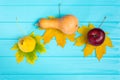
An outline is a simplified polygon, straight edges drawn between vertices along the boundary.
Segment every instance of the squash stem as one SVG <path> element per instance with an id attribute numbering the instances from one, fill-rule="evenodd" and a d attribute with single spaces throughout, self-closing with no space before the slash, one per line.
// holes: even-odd
<path id="1" fill-rule="evenodd" d="M 61 16 L 61 3 L 59 3 L 58 5 L 59 15 L 59 19 Z"/>

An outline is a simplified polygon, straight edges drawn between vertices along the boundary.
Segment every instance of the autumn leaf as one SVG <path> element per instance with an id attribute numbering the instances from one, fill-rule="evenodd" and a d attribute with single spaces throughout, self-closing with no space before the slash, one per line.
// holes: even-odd
<path id="1" fill-rule="evenodd" d="M 92 24 L 90 24 L 88 25 L 89 29 L 90 30 L 96 27 Z"/>
<path id="2" fill-rule="evenodd" d="M 29 35 L 32 37 L 34 37 L 34 32 L 33 32 Z"/>
<path id="3" fill-rule="evenodd" d="M 18 44 L 17 43 L 15 44 L 14 45 L 11 49 L 12 50 L 17 50 L 18 48 Z"/>
<path id="4" fill-rule="evenodd" d="M 36 45 L 36 50 L 40 53 L 45 53 L 46 51 L 46 47 L 45 49 L 44 45 L 39 43 L 39 44 Z"/>
<path id="5" fill-rule="evenodd" d="M 61 32 L 56 30 L 56 35 L 55 33 L 56 39 L 57 44 L 61 46 L 62 47 L 64 47 L 66 43 L 66 39 L 64 34 Z"/>
<path id="6" fill-rule="evenodd" d="M 91 55 L 95 48 L 95 46 L 90 45 L 92 44 L 87 43 L 85 48 L 84 49 L 84 56 L 88 56 Z"/>
<path id="7" fill-rule="evenodd" d="M 55 17 L 53 16 L 48 16 L 48 19 L 55 19 Z"/>
<path id="8" fill-rule="evenodd" d="M 22 62 L 24 58 L 24 54 L 20 51 L 19 50 L 16 54 L 16 59 L 18 63 Z"/>
<path id="9" fill-rule="evenodd" d="M 39 41 L 42 40 L 43 37 L 38 35 L 37 36 L 33 34 L 35 33 L 33 32 L 29 35 L 27 36 L 29 37 L 23 37 L 22 39 L 24 42 L 25 43 L 21 45 L 24 46 L 26 43 L 26 46 L 21 48 L 26 48 L 27 46 L 27 50 L 32 47 L 34 46 L 29 46 L 29 44 L 31 41 L 27 39 L 31 38 L 33 38 L 31 39 L 35 41 L 35 45 L 34 50 L 26 52 L 26 51 L 21 50 L 20 46 L 18 46 L 19 41 L 10 49 L 13 50 L 17 50 L 16 54 L 15 57 L 16 55 L 16 60 L 18 63 L 22 62 L 25 57 L 27 61 L 27 62 L 31 64 L 34 64 L 38 57 L 37 56 L 37 52 L 41 53 L 45 53 L 46 52 L 46 48 L 45 48 L 44 44 L 43 44 Z M 27 40 L 29 41 L 26 41 Z"/>
<path id="10" fill-rule="evenodd" d="M 106 55 L 106 46 L 113 47 L 111 39 L 107 36 L 106 37 L 104 41 L 101 45 L 97 46 L 95 46 L 89 43 L 87 37 L 88 32 L 92 29 L 96 27 L 92 24 L 89 24 L 87 28 L 87 26 L 83 26 L 78 29 L 78 33 L 82 34 L 77 38 L 76 37 L 75 45 L 78 46 L 82 46 L 83 44 L 87 44 L 86 45 L 83 51 L 84 51 L 84 56 L 88 56 L 92 54 L 95 49 L 96 53 L 96 56 L 98 60 L 102 60 L 101 59 L 104 55 L 105 53 Z M 108 33 L 109 32 L 106 32 L 106 36 Z"/>
<path id="11" fill-rule="evenodd" d="M 38 57 L 37 58 L 36 51 L 29 53 L 26 54 L 27 62 L 31 64 L 34 64 Z"/>
<path id="12" fill-rule="evenodd" d="M 106 52 L 106 48 L 104 44 L 101 45 L 96 47 L 96 56 L 98 60 L 100 60 Z"/>
<path id="13" fill-rule="evenodd" d="M 105 45 L 111 47 L 113 47 L 111 39 L 107 36 L 106 35 L 105 41 Z"/>
<path id="14" fill-rule="evenodd" d="M 77 46 L 81 46 L 87 42 L 87 41 L 86 37 L 82 36 L 81 36 L 77 38 L 76 39 L 75 45 Z"/>
<path id="15" fill-rule="evenodd" d="M 96 56 L 99 61 L 100 61 L 103 56 L 106 52 L 106 46 L 113 47 L 112 43 L 109 37 L 107 35 L 104 41 L 102 45 L 101 43 L 101 45 L 96 47 Z"/>
<path id="16" fill-rule="evenodd" d="M 40 40 L 42 40 L 42 36 L 35 36 L 35 38 L 38 44 L 39 42 L 40 44 Z"/>
<path id="17" fill-rule="evenodd" d="M 46 31 L 43 36 L 44 44 L 45 44 L 49 43 L 51 39 L 55 36 L 55 33 L 56 31 L 52 29 L 46 29 Z"/>
<path id="18" fill-rule="evenodd" d="M 94 28 L 94 25 L 93 24 L 89 24 L 87 28 L 87 26 L 83 26 L 78 28 L 78 33 L 80 33 L 82 35 L 80 36 L 77 38 L 76 37 L 75 45 L 77 46 L 81 46 L 86 43 L 87 43 L 87 34 L 90 30 Z"/>
<path id="19" fill-rule="evenodd" d="M 78 28 L 78 33 L 83 34 L 81 35 L 87 34 L 88 30 L 88 27 L 87 26 L 83 26 Z"/>
<path id="20" fill-rule="evenodd" d="M 52 39 L 54 37 L 55 37 L 57 44 L 58 45 L 62 47 L 64 47 L 66 43 L 66 38 L 69 38 L 67 39 L 73 42 L 75 39 L 75 34 L 68 35 L 63 33 L 60 31 L 56 29 L 46 29 L 46 31 L 43 36 L 43 39 L 45 44 L 49 43 Z"/>
<path id="21" fill-rule="evenodd" d="M 66 39 L 67 37 L 70 41 L 74 42 L 75 40 L 75 34 L 73 34 L 67 35 L 66 33 Z"/>

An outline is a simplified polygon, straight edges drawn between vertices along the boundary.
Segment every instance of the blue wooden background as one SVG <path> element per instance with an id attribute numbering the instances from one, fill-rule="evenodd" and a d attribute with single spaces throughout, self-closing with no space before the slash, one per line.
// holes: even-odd
<path id="1" fill-rule="evenodd" d="M 120 0 L 0 0 L 0 80 L 120 80 Z M 34 31 L 34 29 L 36 34 L 40 34 L 42 35 L 44 31 L 40 31 L 36 29 L 35 25 L 34 25 L 39 18 L 46 17 L 51 15 L 54 16 L 58 16 L 58 3 L 61 2 L 61 15 L 72 14 L 79 18 L 79 25 L 86 25 L 90 22 L 95 24 L 95 27 L 99 25 L 104 16 L 108 16 L 106 21 L 103 25 L 102 27 L 106 32 L 110 32 L 109 36 L 111 37 L 114 47 L 113 49 L 107 47 L 107 53 L 102 59 L 100 62 L 96 59 L 95 54 L 91 56 L 85 58 L 83 57 L 83 53 L 82 51 L 83 47 L 76 47 L 72 45 L 75 44 L 68 41 L 67 40 L 67 44 L 64 49 L 56 45 L 56 43 L 54 39 L 49 43 L 51 44 L 46 45 L 47 51 L 47 53 L 43 55 L 40 55 L 38 60 L 36 61 L 35 65 L 31 65 L 27 63 L 26 64 L 26 61 L 21 62 L 23 63 L 17 64 L 15 56 L 15 51 L 11 51 L 10 49 L 15 42 L 17 42 L 18 37 L 23 36 L 24 36 L 21 32 L 17 24 L 16 23 L 16 17 L 18 17 L 19 22 L 19 26 L 28 34 L 33 31 Z"/>

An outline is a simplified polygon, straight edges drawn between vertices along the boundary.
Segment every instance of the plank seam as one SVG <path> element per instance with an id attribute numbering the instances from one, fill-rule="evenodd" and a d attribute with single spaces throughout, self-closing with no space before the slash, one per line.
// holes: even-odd
<path id="1" fill-rule="evenodd" d="M 87 58 L 85 59 L 90 58 L 88 59 L 92 58 L 96 58 L 96 56 L 90 56 L 86 57 L 82 56 L 39 56 L 37 57 L 44 58 Z M 120 56 L 105 56 L 103 57 L 107 59 L 112 58 L 118 58 L 119 60 Z M 2 58 L 14 58 L 16 56 L 0 56 Z"/>
<path id="2" fill-rule="evenodd" d="M 89 22 L 94 23 L 101 23 L 101 21 L 81 21 L 78 23 L 89 23 L 87 22 L 91 23 Z M 0 21 L 0 23 L 16 23 L 16 21 Z M 19 21 L 19 23 L 36 23 L 33 21 Z M 106 21 L 103 23 L 120 23 L 120 21 Z"/>
<path id="3" fill-rule="evenodd" d="M 115 73 L 111 74 L 86 74 L 80 73 L 82 74 L 77 73 L 69 74 L 63 74 L 65 73 L 61 74 L 63 73 L 59 74 L 57 73 L 51 74 L 53 73 L 49 74 L 45 73 L 47 74 L 0 74 L 1 75 L 120 75 L 120 74 L 113 74 Z"/>
<path id="4" fill-rule="evenodd" d="M 12 41 L 16 40 L 15 41 L 20 39 L 16 38 L 0 38 L 0 40 L 14 40 Z M 120 40 L 119 36 L 118 38 L 111 38 L 111 40 L 116 41 L 116 40 L 119 41 L 120 41 Z M 51 39 L 54 40 L 56 39 Z"/>
<path id="5" fill-rule="evenodd" d="M 115 6 L 119 7 L 120 5 L 120 4 L 83 4 L 71 3 L 73 4 L 70 3 L 66 4 L 62 3 L 61 6 Z M 59 2 L 58 4 L 52 4 L 54 3 L 50 4 L 4 4 L 0 5 L 1 6 L 22 6 L 20 7 L 29 6 L 58 6 Z"/>

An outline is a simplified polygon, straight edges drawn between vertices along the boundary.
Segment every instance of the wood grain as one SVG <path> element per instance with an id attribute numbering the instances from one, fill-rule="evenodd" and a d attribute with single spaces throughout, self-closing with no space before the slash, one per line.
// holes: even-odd
<path id="1" fill-rule="evenodd" d="M 0 31 L 1 29 L 0 34 L 0 39 L 8 39 L 6 38 L 11 39 L 18 39 L 18 38 L 23 36 L 26 35 L 27 35 L 34 31 L 36 35 L 43 35 L 44 31 L 45 30 L 39 30 L 37 29 L 39 28 L 34 25 L 38 22 L 29 23 L 25 23 L 21 22 L 23 23 L 19 22 L 21 23 L 16 24 L 18 23 L 0 23 L 1 27 L 0 25 Z M 120 33 L 120 28 L 119 30 L 120 26 L 120 23 L 119 22 L 113 23 L 106 23 L 108 22 L 104 23 L 101 27 L 105 32 L 109 32 L 108 36 L 115 39 L 120 39 L 120 37 L 118 33 L 119 31 Z M 80 22 L 79 25 L 80 27 L 84 25 L 86 25 L 86 26 L 90 23 L 94 24 L 97 28 L 98 26 L 100 23 L 101 22 L 94 22 L 90 21 L 92 22 Z M 77 33 L 76 33 L 77 36 L 81 35 Z M 24 32 L 27 34 L 22 33 Z"/>
<path id="2" fill-rule="evenodd" d="M 11 80 L 15 79 L 20 80 L 41 80 L 39 79 L 46 80 L 84 80 L 82 79 L 87 80 L 105 80 L 103 79 L 112 80 L 116 80 L 120 79 L 120 76 L 116 75 L 111 75 L 113 76 L 109 75 L 0 75 L 0 79 L 3 80 Z"/>
<path id="3" fill-rule="evenodd" d="M 18 74 L 19 75 L 25 74 L 30 75 L 46 74 L 51 75 L 70 75 L 68 74 L 73 75 L 120 75 L 119 70 L 120 70 L 119 68 L 120 64 L 118 63 L 120 63 L 120 59 L 118 58 L 103 58 L 100 62 L 95 58 L 82 58 L 76 57 L 78 58 L 70 57 L 66 58 L 66 57 L 61 58 L 57 57 L 41 57 L 36 61 L 35 65 L 31 65 L 26 63 L 26 61 L 24 61 L 20 64 L 17 64 L 15 58 L 16 57 L 0 57 L 0 64 L 5 66 L 0 66 L 1 72 L 0 70 L 0 75 L 5 75 L 9 74 L 14 75 Z M 4 60 L 4 64 L 3 62 Z"/>
<path id="4" fill-rule="evenodd" d="M 48 44 L 46 45 L 47 53 L 39 55 L 39 56 L 54 57 L 75 57 L 77 58 L 82 57 L 82 58 L 84 57 L 83 52 L 84 45 L 80 47 L 74 46 L 74 43 L 67 40 L 67 44 L 66 44 L 65 48 L 62 48 L 58 46 L 55 40 L 53 40 Z M 0 47 L 0 53 L 1 51 L 0 56 L 3 57 L 7 57 L 11 56 L 10 57 L 15 55 L 16 51 L 9 50 L 11 49 L 11 47 L 19 40 L 0 40 L 0 45 L 3 45 L 1 46 Z M 118 40 L 112 40 L 113 42 L 114 47 L 113 48 L 107 47 L 106 51 L 107 49 L 107 51 L 103 58 L 106 57 L 119 58 L 120 56 L 120 47 L 119 49 L 120 41 Z M 89 57 L 95 57 L 95 53 L 94 53 Z"/>
<path id="5" fill-rule="evenodd" d="M 0 11 L 2 11 L 1 15 L 0 16 L 0 22 L 16 22 L 16 17 L 18 17 L 19 21 L 28 22 L 34 22 L 39 19 L 42 18 L 49 16 L 54 16 L 58 17 L 58 6 L 0 6 Z M 88 5 L 84 6 L 79 6 L 79 5 L 77 6 L 61 6 L 61 16 L 68 14 L 71 14 L 76 16 L 77 18 L 78 16 L 79 21 L 88 21 L 86 22 L 93 21 L 99 21 L 99 22 L 104 18 L 102 17 L 107 16 L 108 18 L 108 20 L 106 21 L 113 22 L 119 22 L 120 18 L 119 13 L 120 15 L 120 10 L 119 12 L 120 6 L 86 6 Z"/>

